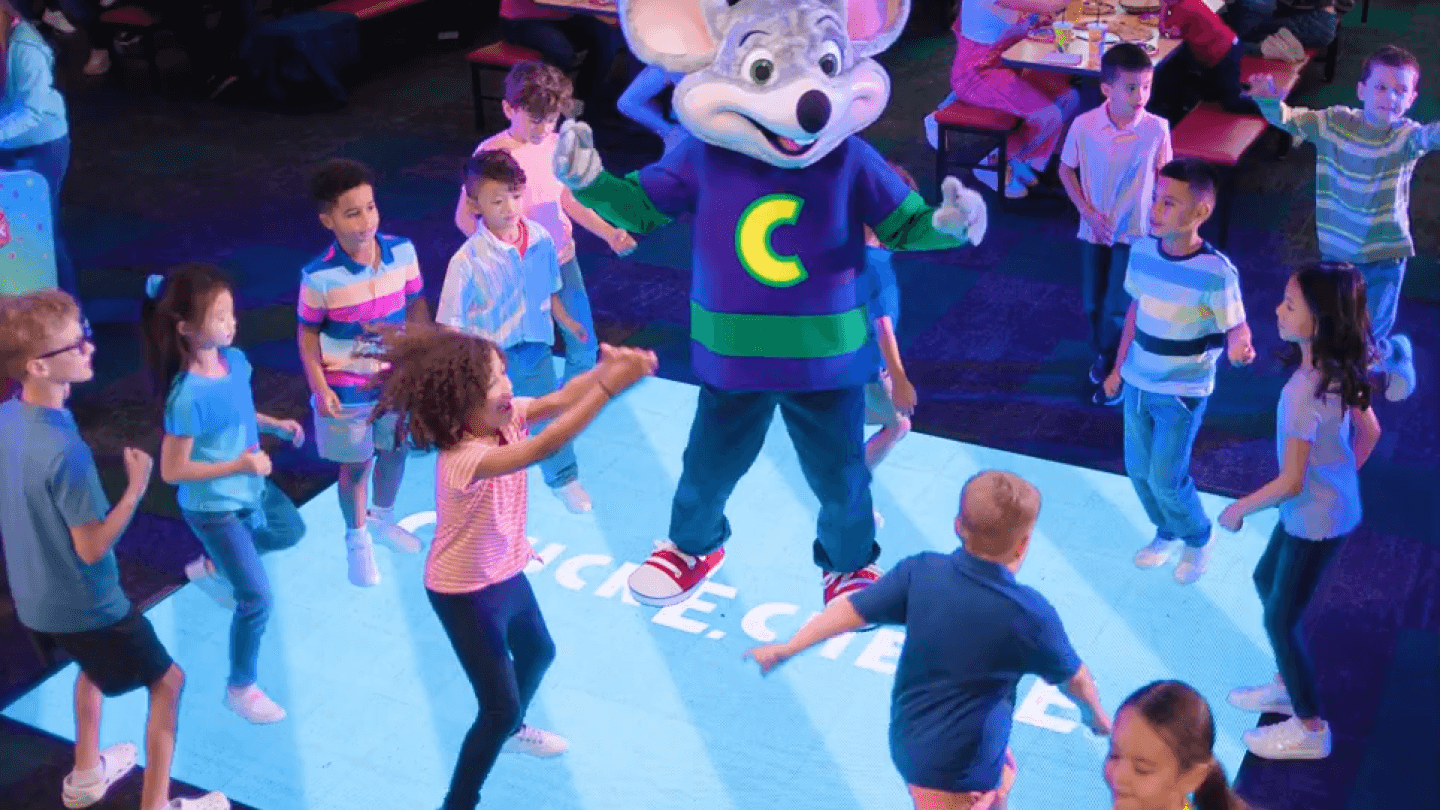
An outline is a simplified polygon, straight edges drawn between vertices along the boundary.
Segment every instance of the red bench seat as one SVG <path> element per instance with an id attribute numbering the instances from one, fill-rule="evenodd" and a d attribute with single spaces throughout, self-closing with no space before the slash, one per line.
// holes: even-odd
<path id="1" fill-rule="evenodd" d="M 354 14 L 358 18 L 363 21 L 373 19 L 403 8 L 419 4 L 424 0 L 336 0 L 320 7 L 323 10 Z"/>

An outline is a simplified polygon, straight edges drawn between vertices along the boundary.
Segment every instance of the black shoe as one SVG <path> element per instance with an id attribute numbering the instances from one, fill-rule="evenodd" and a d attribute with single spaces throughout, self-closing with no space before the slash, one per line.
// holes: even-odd
<path id="1" fill-rule="evenodd" d="M 1111 363 L 1105 356 L 1097 355 L 1090 368 L 1088 374 L 1088 378 L 1091 383 L 1097 385 L 1101 385 L 1111 370 Z"/>
<path id="2" fill-rule="evenodd" d="M 1123 383 L 1113 398 L 1108 396 L 1103 386 L 1097 389 L 1093 394 L 1091 398 L 1092 404 L 1099 406 L 1112 407 L 1120 404 L 1123 399 Z"/>

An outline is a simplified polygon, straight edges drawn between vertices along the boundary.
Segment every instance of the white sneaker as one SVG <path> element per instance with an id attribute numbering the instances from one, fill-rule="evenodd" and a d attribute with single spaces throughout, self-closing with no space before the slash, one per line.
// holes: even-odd
<path id="1" fill-rule="evenodd" d="M 1283 722 L 1247 731 L 1241 736 L 1249 750 L 1258 757 L 1281 760 L 1304 760 L 1323 759 L 1332 752 L 1332 736 L 1328 723 L 1324 723 L 1320 731 L 1312 731 L 1305 727 L 1299 717 L 1291 717 Z"/>
<path id="2" fill-rule="evenodd" d="M 1186 546 L 1182 554 L 1181 560 L 1175 569 L 1174 576 L 1175 581 L 1180 584 L 1191 584 L 1198 580 L 1206 571 L 1212 543 L 1207 543 L 1204 547 L 1197 548 Z"/>
<path id="3" fill-rule="evenodd" d="M 1384 375 L 1386 399 L 1393 402 L 1403 401 L 1413 394 L 1417 382 L 1413 359 L 1413 348 L 1409 338 L 1403 335 L 1395 335 L 1390 338 L 1398 356 L 1393 362 L 1388 364 Z"/>
<path id="4" fill-rule="evenodd" d="M 1166 564 L 1173 555 L 1177 545 L 1182 544 L 1178 539 L 1170 540 L 1156 537 L 1152 542 L 1138 551 L 1134 557 L 1135 566 L 1145 569 L 1155 568 Z"/>
<path id="5" fill-rule="evenodd" d="M 242 718 L 254 724 L 268 724 L 282 721 L 286 716 L 286 711 L 253 684 L 238 691 L 227 686 L 223 703 Z"/>
<path id="6" fill-rule="evenodd" d="M 88 76 L 98 76 L 103 75 L 110 70 L 112 65 L 109 51 L 102 49 L 93 49 L 88 59 L 83 68 L 83 73 Z"/>
<path id="7" fill-rule="evenodd" d="M 378 531 L 379 539 L 393 550 L 400 553 L 409 554 L 417 554 L 421 550 L 422 542 L 417 536 L 399 526 L 393 519 L 393 513 L 387 514 L 371 509 L 367 515 L 367 523 L 376 527 Z"/>
<path id="8" fill-rule="evenodd" d="M 168 810 L 230 810 L 231 804 L 224 794 L 217 791 L 193 798 L 181 798 L 173 799 L 167 806 Z"/>
<path id="9" fill-rule="evenodd" d="M 138 750 L 134 744 L 126 742 L 113 745 L 100 751 L 101 769 L 101 777 L 95 784 L 81 787 L 73 783 L 74 772 L 68 773 L 62 783 L 62 802 L 65 807 L 71 809 L 88 807 L 102 801 L 110 787 L 133 770 L 137 762 Z"/>
<path id="10" fill-rule="evenodd" d="M 591 511 L 593 505 L 589 495 L 576 479 L 552 490 L 570 512 L 574 514 L 580 514 Z"/>
<path id="11" fill-rule="evenodd" d="M 1277 674 L 1276 679 L 1259 686 L 1233 689 L 1229 694 L 1228 700 L 1231 705 L 1242 710 L 1259 713 L 1276 713 L 1294 715 L 1294 709 L 1287 690 Z"/>
<path id="12" fill-rule="evenodd" d="M 519 730 L 506 741 L 502 749 L 504 753 L 522 753 L 541 758 L 556 756 L 568 750 L 569 742 L 559 735 L 528 725 L 522 725 Z"/>
<path id="13" fill-rule="evenodd" d="M 225 610 L 233 610 L 236 606 L 232 586 L 214 570 L 207 557 L 201 556 L 187 564 L 184 569 L 187 579 Z"/>
<path id="14" fill-rule="evenodd" d="M 48 9 L 42 16 L 41 21 L 61 34 L 67 35 L 75 33 L 76 29 L 73 25 L 60 10 L 54 9 Z"/>
<path id="15" fill-rule="evenodd" d="M 373 587 L 380 583 L 380 574 L 375 564 L 371 539 L 366 533 L 362 533 L 353 540 L 347 540 L 348 575 L 351 583 L 358 587 Z"/>

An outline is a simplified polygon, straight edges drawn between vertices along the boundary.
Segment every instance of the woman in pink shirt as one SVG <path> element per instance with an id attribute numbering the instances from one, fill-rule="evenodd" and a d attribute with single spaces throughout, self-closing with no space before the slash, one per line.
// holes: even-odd
<path id="1" fill-rule="evenodd" d="M 569 748 L 560 736 L 523 724 L 524 715 L 556 651 L 523 568 L 535 556 L 526 535 L 527 469 L 574 438 L 612 397 L 657 369 L 653 352 L 603 346 L 599 365 L 557 391 L 537 399 L 515 398 L 504 368 L 504 356 L 491 342 L 443 327 L 409 325 L 404 333 L 393 335 L 384 350 L 377 413 L 392 412 L 401 416 L 399 432 L 421 450 L 438 449 L 436 478 L 437 526 L 425 570 L 426 592 L 475 692 L 480 710 L 462 745 L 443 810 L 474 810 L 482 784 L 502 750 L 552 757 Z M 538 436 L 529 436 L 528 423 L 551 419 Z"/>
<path id="2" fill-rule="evenodd" d="M 565 71 L 579 68 L 577 94 L 586 104 L 585 114 L 588 119 L 614 114 L 617 93 L 607 91 L 609 75 L 623 42 L 618 28 L 593 15 L 543 8 L 531 0 L 501 0 L 499 9 L 501 33 L 505 41 L 540 52 L 546 62 Z M 588 52 L 583 65 L 577 65 L 577 55 L 583 50 Z"/>

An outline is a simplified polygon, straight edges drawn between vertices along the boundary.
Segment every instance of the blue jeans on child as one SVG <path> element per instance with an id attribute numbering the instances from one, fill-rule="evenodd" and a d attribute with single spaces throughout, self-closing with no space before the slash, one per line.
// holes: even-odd
<path id="1" fill-rule="evenodd" d="M 60 220 L 60 198 L 70 159 L 71 141 L 69 134 L 53 140 L 32 146 L 15 149 L 0 149 L 0 170 L 32 170 L 43 176 L 48 184 L 57 275 L 57 286 L 79 300 L 78 279 L 63 238 Z"/>
<path id="2" fill-rule="evenodd" d="M 557 390 L 557 378 L 554 367 L 552 350 L 549 344 L 534 342 L 524 342 L 505 349 L 508 375 L 512 383 L 516 396 L 541 397 Z M 553 488 L 561 487 L 578 478 L 578 466 L 572 443 L 567 443 L 553 455 L 541 461 L 539 465 L 547 485 Z M 549 421 L 529 424 L 531 435 L 537 435 Z"/>
<path id="3" fill-rule="evenodd" d="M 1367 307 L 1371 327 L 1371 331 L 1378 357 L 1378 366 L 1388 370 L 1404 360 L 1398 348 L 1390 338 L 1396 324 L 1407 259 L 1392 259 L 1374 262 L 1354 264 L 1366 283 Z"/>
<path id="4" fill-rule="evenodd" d="M 559 293 L 560 300 L 567 313 L 587 331 L 587 341 L 579 341 L 563 330 L 565 345 L 565 370 L 562 385 L 596 366 L 598 355 L 598 338 L 596 334 L 590 304 L 578 260 L 573 258 L 561 265 L 562 288 Z"/>
<path id="5" fill-rule="evenodd" d="M 669 538 L 682 552 L 694 556 L 712 553 L 729 538 L 731 530 L 723 508 L 741 476 L 752 466 L 759 453 L 778 404 L 806 479 L 820 503 L 813 561 L 826 571 L 853 572 L 875 561 L 879 556 L 870 491 L 871 474 L 863 459 L 864 386 L 817 392 L 733 392 L 702 385 L 672 509 Z"/>
<path id="6" fill-rule="evenodd" d="M 479 704 L 479 714 L 464 738 L 442 810 L 475 810 L 481 788 L 506 740 L 518 730 L 543 677 L 557 653 L 527 578 L 521 573 L 507 580 L 470 593 L 444 594 L 428 590 L 426 595 L 450 640 Z"/>
<path id="7" fill-rule="evenodd" d="M 1114 365 L 1131 297 L 1123 290 L 1130 252 L 1130 244 L 1100 245 L 1081 239 L 1080 248 L 1082 275 L 1082 303 L 1089 322 L 1092 349 L 1106 360 L 1107 369 Z"/>
<path id="8" fill-rule="evenodd" d="M 1211 524 L 1202 507 L 1190 470 L 1192 449 L 1208 402 L 1206 397 L 1181 397 L 1144 391 L 1127 384 L 1123 390 L 1124 456 L 1126 471 L 1148 517 L 1157 530 L 1157 537 L 1168 540 L 1181 539 L 1189 547 L 1200 548 L 1210 542 Z"/>
<path id="9" fill-rule="evenodd" d="M 1231 0 L 1223 15 L 1226 21 L 1246 46 L 1248 53 L 1259 54 L 1259 42 L 1282 29 L 1288 29 L 1305 48 L 1314 50 L 1327 48 L 1336 36 L 1338 19 L 1333 11 L 1318 8 L 1290 13 L 1278 9 L 1276 0 Z"/>
<path id="10" fill-rule="evenodd" d="M 1278 669 L 1298 718 L 1323 717 L 1315 680 L 1313 663 L 1306 646 L 1299 637 L 1301 618 L 1325 570 L 1342 540 L 1338 538 L 1316 541 L 1291 536 L 1284 529 L 1283 524 L 1278 522 L 1252 576 L 1263 607 L 1263 623 L 1274 650 Z"/>
<path id="11" fill-rule="evenodd" d="M 233 512 L 182 512 L 184 519 L 199 539 L 216 570 L 233 588 L 236 605 L 230 636 L 230 671 L 228 685 L 237 688 L 248 686 L 256 682 L 259 647 L 272 605 L 271 589 L 260 555 L 265 552 L 281 550 L 295 545 L 305 532 L 305 525 L 294 504 L 274 483 L 267 480 L 258 507 Z"/>

